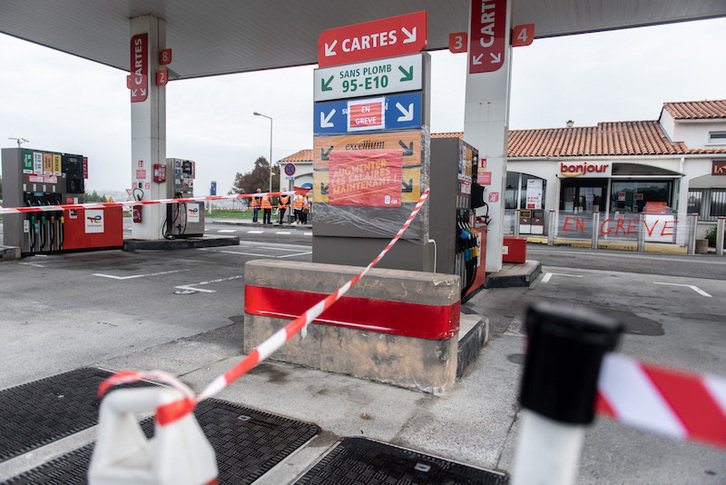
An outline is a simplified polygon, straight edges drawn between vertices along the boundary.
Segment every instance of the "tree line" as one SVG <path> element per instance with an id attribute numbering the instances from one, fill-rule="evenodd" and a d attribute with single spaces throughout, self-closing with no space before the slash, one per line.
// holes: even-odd
<path id="1" fill-rule="evenodd" d="M 255 193 L 258 188 L 263 192 L 267 192 L 270 185 L 270 164 L 264 156 L 260 156 L 256 161 L 252 171 L 245 173 L 236 172 L 234 184 L 229 194 L 244 194 Z M 280 185 L 280 170 L 279 166 L 272 167 L 272 190 L 275 191 Z"/>

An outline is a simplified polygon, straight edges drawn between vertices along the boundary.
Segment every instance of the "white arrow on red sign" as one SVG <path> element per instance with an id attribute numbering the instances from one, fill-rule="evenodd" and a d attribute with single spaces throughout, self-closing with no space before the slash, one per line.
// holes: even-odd
<path id="1" fill-rule="evenodd" d="M 506 0 L 472 0 L 471 7 L 471 40 L 469 52 L 469 73 L 480 73 L 497 71 L 503 64 L 505 50 Z"/>
<path id="2" fill-rule="evenodd" d="M 325 30 L 318 39 L 318 62 L 320 67 L 325 67 L 359 62 L 382 58 L 398 56 L 420 52 L 425 49 L 427 42 L 427 12 L 423 11 L 409 14 Z"/>

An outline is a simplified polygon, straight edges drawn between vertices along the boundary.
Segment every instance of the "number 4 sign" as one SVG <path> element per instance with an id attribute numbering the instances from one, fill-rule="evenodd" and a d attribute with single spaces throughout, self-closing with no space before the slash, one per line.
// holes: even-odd
<path id="1" fill-rule="evenodd" d="M 512 47 L 525 46 L 531 45 L 534 39 L 534 24 L 524 24 L 513 27 L 511 42 Z"/>

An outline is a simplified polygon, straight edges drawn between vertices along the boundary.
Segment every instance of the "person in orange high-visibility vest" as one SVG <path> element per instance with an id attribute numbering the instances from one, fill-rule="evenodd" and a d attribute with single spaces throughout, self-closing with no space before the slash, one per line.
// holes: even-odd
<path id="1" fill-rule="evenodd" d="M 303 196 L 303 207 L 301 212 L 302 216 L 302 224 L 307 224 L 308 220 L 308 214 L 310 210 L 310 204 L 309 200 L 307 196 Z"/>
<path id="2" fill-rule="evenodd" d="M 280 195 L 278 203 L 279 215 L 279 219 L 278 224 L 281 225 L 283 220 L 284 215 L 286 211 L 290 206 L 290 199 L 289 195 Z"/>
<path id="3" fill-rule="evenodd" d="M 303 200 L 305 195 L 295 194 L 295 199 L 292 206 L 294 213 L 294 218 L 298 224 L 302 224 L 302 211 L 304 203 Z"/>
<path id="4" fill-rule="evenodd" d="M 253 218 L 252 222 L 256 224 L 259 223 L 258 220 L 258 214 L 261 203 L 261 197 L 256 195 L 254 197 L 253 195 L 251 202 L 251 206 L 253 210 Z M 257 188 L 257 193 L 261 193 L 261 189 Z"/>
<path id="5" fill-rule="evenodd" d="M 262 196 L 261 202 L 261 206 L 263 210 L 263 224 L 271 224 L 271 217 L 272 205 L 270 201 L 270 195 L 266 194 Z"/>

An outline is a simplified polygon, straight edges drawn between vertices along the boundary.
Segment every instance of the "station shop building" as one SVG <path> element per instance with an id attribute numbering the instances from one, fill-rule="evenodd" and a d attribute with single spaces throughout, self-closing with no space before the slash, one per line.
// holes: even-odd
<path id="1" fill-rule="evenodd" d="M 569 121 L 564 128 L 521 130 L 509 130 L 505 202 L 504 233 L 514 233 L 517 223 L 520 235 L 546 235 L 553 230 L 560 235 L 570 230 L 577 231 L 596 213 L 602 214 L 602 220 L 633 219 L 644 213 L 672 222 L 671 229 L 679 222 L 688 221 L 688 214 L 698 213 L 697 237 L 703 237 L 716 222 L 719 216 L 726 216 L 726 99 L 705 101 L 664 103 L 657 120 L 601 122 L 596 126 L 578 127 Z M 312 150 L 302 150 L 277 162 L 282 168 L 291 162 L 296 168 L 294 176 L 283 180 L 283 188 L 312 187 Z M 431 137 L 463 137 L 461 132 L 451 133 L 434 133 Z M 550 228 L 550 211 L 556 211 L 556 228 Z M 678 235 L 673 231 L 673 243 Z"/>

